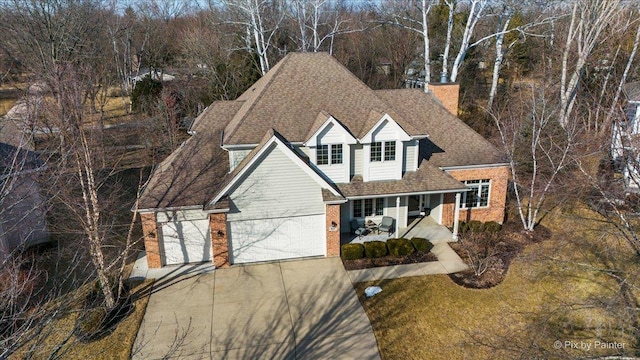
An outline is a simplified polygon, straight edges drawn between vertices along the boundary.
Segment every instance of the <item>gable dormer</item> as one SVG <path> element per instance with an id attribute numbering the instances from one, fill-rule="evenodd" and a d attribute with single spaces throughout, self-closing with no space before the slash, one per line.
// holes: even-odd
<path id="1" fill-rule="evenodd" d="M 350 146 L 356 144 L 357 140 L 346 127 L 332 116 L 326 113 L 321 112 L 315 122 L 320 126 L 315 126 L 312 133 L 304 144 L 309 148 L 309 157 L 312 163 L 335 183 L 345 183 L 350 181 L 350 171 L 351 155 Z"/>
<path id="2" fill-rule="evenodd" d="M 379 120 L 360 141 L 363 145 L 363 181 L 390 180 L 398 180 L 402 178 L 402 173 L 404 161 L 404 143 L 413 140 L 402 127 L 387 114 L 384 114 Z"/>

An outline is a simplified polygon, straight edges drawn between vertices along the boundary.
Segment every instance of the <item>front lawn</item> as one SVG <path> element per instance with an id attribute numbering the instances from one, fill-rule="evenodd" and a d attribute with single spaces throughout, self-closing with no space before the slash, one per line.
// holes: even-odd
<path id="1" fill-rule="evenodd" d="M 78 338 L 74 332 L 78 317 L 82 311 L 81 300 L 77 301 L 77 309 L 66 309 L 56 318 L 42 329 L 39 335 L 10 358 L 20 359 L 29 357 L 38 359 L 43 358 L 58 358 L 83 360 L 88 359 L 130 359 L 134 342 L 148 303 L 149 295 L 148 289 L 152 286 L 154 280 L 146 280 L 134 286 L 131 291 L 134 296 L 133 310 L 109 332 L 100 338 L 90 341 L 85 341 Z M 84 289 L 80 289 L 64 296 L 84 299 Z M 56 356 L 52 357 L 55 352 Z"/>
<path id="2" fill-rule="evenodd" d="M 544 223 L 553 233 L 552 237 L 544 242 L 530 245 L 512 262 L 505 280 L 497 286 L 489 289 L 470 289 L 457 285 L 446 275 L 427 276 L 378 281 L 357 284 L 356 291 L 371 321 L 383 358 L 390 359 L 540 358 L 563 358 L 619 354 L 634 355 L 638 345 L 629 334 L 634 329 L 628 307 L 620 303 L 626 301 L 619 282 L 610 273 L 623 274 L 636 289 L 639 283 L 640 266 L 625 243 L 605 233 L 611 227 L 597 220 L 596 215 L 585 210 L 580 215 L 591 219 L 578 218 L 577 214 L 555 213 Z M 382 286 L 383 292 L 369 299 L 364 297 L 364 288 L 372 285 Z M 632 290 L 633 300 L 638 302 L 638 290 Z M 608 349 L 602 349 L 602 344 L 609 344 Z"/>

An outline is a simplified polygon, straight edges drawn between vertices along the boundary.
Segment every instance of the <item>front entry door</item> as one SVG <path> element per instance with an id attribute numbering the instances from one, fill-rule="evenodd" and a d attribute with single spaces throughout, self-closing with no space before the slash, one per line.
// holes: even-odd
<path id="1" fill-rule="evenodd" d="M 424 201 L 424 195 L 410 195 L 408 198 L 408 216 L 412 217 L 421 215 L 421 211 L 424 207 L 425 202 Z"/>

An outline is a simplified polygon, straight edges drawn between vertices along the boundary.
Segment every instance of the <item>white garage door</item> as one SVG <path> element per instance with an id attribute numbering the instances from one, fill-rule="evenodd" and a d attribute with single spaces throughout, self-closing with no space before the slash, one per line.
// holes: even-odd
<path id="1" fill-rule="evenodd" d="M 324 230 L 324 215 L 312 215 L 287 218 L 235 221 L 230 223 L 232 254 L 232 261 L 234 264 L 314 256 L 322 256 L 326 254 L 326 246 Z"/>
<path id="2" fill-rule="evenodd" d="M 203 220 L 177 221 L 165 223 L 162 227 L 162 242 L 165 265 L 199 262 L 211 261 L 211 244 L 209 226 L 209 220 Z"/>

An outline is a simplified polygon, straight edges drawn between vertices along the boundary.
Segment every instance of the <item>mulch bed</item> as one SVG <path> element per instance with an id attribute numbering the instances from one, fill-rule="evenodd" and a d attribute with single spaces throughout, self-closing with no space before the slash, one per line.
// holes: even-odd
<path id="1" fill-rule="evenodd" d="M 406 264 L 410 264 L 426 262 L 437 261 L 437 257 L 430 252 L 426 253 L 417 251 L 410 255 L 402 257 L 396 257 L 391 255 L 383 256 L 385 257 L 371 259 L 367 258 L 352 260 L 343 260 L 343 263 L 346 270 L 355 270 L 371 268 L 388 266 Z"/>
<path id="2" fill-rule="evenodd" d="M 549 238 L 552 234 L 548 229 L 540 225 L 536 227 L 533 233 L 526 233 L 516 226 L 510 224 L 506 224 L 499 233 L 502 240 L 495 245 L 498 250 L 496 261 L 481 275 L 477 276 L 472 269 L 466 271 L 450 274 L 449 277 L 457 284 L 467 288 L 484 289 L 493 287 L 501 283 L 506 276 L 509 267 L 511 263 L 523 250 L 527 245 L 537 243 Z M 451 248 L 466 262 L 468 258 L 463 245 L 460 241 L 455 243 L 450 243 Z"/>

